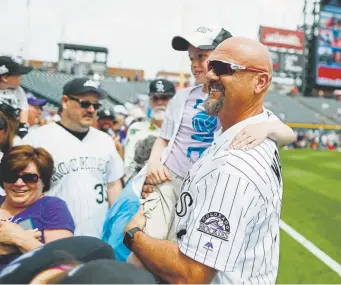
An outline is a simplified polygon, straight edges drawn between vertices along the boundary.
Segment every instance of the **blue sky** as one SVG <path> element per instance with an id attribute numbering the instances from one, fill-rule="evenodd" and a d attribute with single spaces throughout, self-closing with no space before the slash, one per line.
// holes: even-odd
<path id="1" fill-rule="evenodd" d="M 71 43 L 104 46 L 109 49 L 109 66 L 144 69 L 148 78 L 154 77 L 157 71 L 164 70 L 177 72 L 181 70 L 189 71 L 189 62 L 185 53 L 172 50 L 170 43 L 173 36 L 177 35 L 193 26 L 214 24 L 219 25 L 227 29 L 234 35 L 257 38 L 259 25 L 264 25 L 292 29 L 296 29 L 297 25 L 302 23 L 303 18 L 302 11 L 304 0 L 167 0 L 95 0 L 30 0 L 28 9 L 27 0 L 0 0 L 1 13 L 0 22 L 1 54 L 17 55 L 32 59 L 52 61 L 56 61 L 58 57 L 58 48 L 57 43 L 62 41 Z"/>

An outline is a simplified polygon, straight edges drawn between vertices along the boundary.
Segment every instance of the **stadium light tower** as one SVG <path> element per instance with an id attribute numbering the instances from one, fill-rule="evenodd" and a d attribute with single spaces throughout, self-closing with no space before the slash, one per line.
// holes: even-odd
<path id="1" fill-rule="evenodd" d="M 305 52 L 304 71 L 302 75 L 303 78 L 302 83 L 302 93 L 306 96 L 311 96 L 314 88 L 315 76 L 315 42 L 317 34 L 316 33 L 318 27 L 319 19 L 320 4 L 320 0 L 305 0 L 303 8 L 303 28 L 305 35 Z"/>

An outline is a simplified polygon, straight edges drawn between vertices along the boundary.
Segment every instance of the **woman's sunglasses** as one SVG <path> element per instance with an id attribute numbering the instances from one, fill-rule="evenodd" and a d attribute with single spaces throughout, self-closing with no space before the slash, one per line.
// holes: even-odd
<path id="1" fill-rule="evenodd" d="M 94 109 L 97 110 L 101 107 L 101 104 L 99 103 L 93 103 L 87 100 L 83 100 L 69 95 L 67 95 L 67 97 L 74 101 L 78 102 L 80 105 L 80 107 L 86 109 L 90 107 L 91 106 L 93 106 Z"/>
<path id="2" fill-rule="evenodd" d="M 263 73 L 269 73 L 266 71 L 261 69 L 249 67 L 244 67 L 246 66 L 239 65 L 221 60 L 211 60 L 209 61 L 208 62 L 208 70 L 213 70 L 213 71 L 217 76 L 228 75 L 233 75 L 235 71 L 245 71 Z"/>
<path id="3" fill-rule="evenodd" d="M 9 173 L 6 175 L 4 175 L 3 180 L 6 183 L 13 183 L 17 182 L 20 177 L 24 183 L 29 184 L 37 183 L 39 179 L 39 175 L 34 173 L 25 173 L 21 175 L 17 175 L 16 173 Z"/>

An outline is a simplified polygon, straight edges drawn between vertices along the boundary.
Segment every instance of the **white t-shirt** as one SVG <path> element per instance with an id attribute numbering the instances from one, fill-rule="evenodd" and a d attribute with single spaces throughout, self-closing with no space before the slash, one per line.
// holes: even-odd
<path id="1" fill-rule="evenodd" d="M 171 152 L 166 161 L 165 164 L 171 171 L 184 178 L 187 172 L 202 154 L 211 144 L 214 138 L 214 133 L 220 129 L 220 123 L 218 117 L 214 116 L 209 116 L 204 109 L 204 102 L 209 94 L 203 92 L 202 88 L 195 88 L 190 94 L 187 100 L 182 117 L 181 123 L 178 129 Z"/>
<path id="2" fill-rule="evenodd" d="M 106 214 L 108 210 L 107 193 L 107 183 L 114 182 L 123 177 L 124 173 L 124 167 L 123 162 L 116 149 L 112 138 L 107 134 L 91 127 L 88 133 L 83 140 L 80 140 L 62 127 L 54 122 L 32 131 L 28 135 L 24 137 L 23 142 L 31 145 L 35 147 L 43 147 L 51 154 L 54 160 L 54 172 L 52 177 L 51 188 L 45 195 L 59 197 L 65 201 L 74 219 L 76 227 L 75 235 L 87 235 L 97 237 L 101 237 L 102 229 Z"/>
<path id="3" fill-rule="evenodd" d="M 19 88 L 13 89 L 0 90 L 0 99 L 10 105 L 14 108 L 20 109 L 22 111 L 27 111 L 29 108 L 28 101 L 26 95 L 24 91 L 21 87 L 17 87 Z"/>

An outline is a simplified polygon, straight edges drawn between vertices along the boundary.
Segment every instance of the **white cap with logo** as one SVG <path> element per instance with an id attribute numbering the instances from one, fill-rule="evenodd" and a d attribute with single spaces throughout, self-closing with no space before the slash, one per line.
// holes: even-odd
<path id="1" fill-rule="evenodd" d="M 182 36 L 175 36 L 172 40 L 172 46 L 175 50 L 182 51 L 187 51 L 189 45 L 193 45 L 195 47 L 199 49 L 206 50 L 214 50 L 220 43 L 229 38 L 232 37 L 231 33 L 221 27 L 199 26 L 186 33 Z"/>

